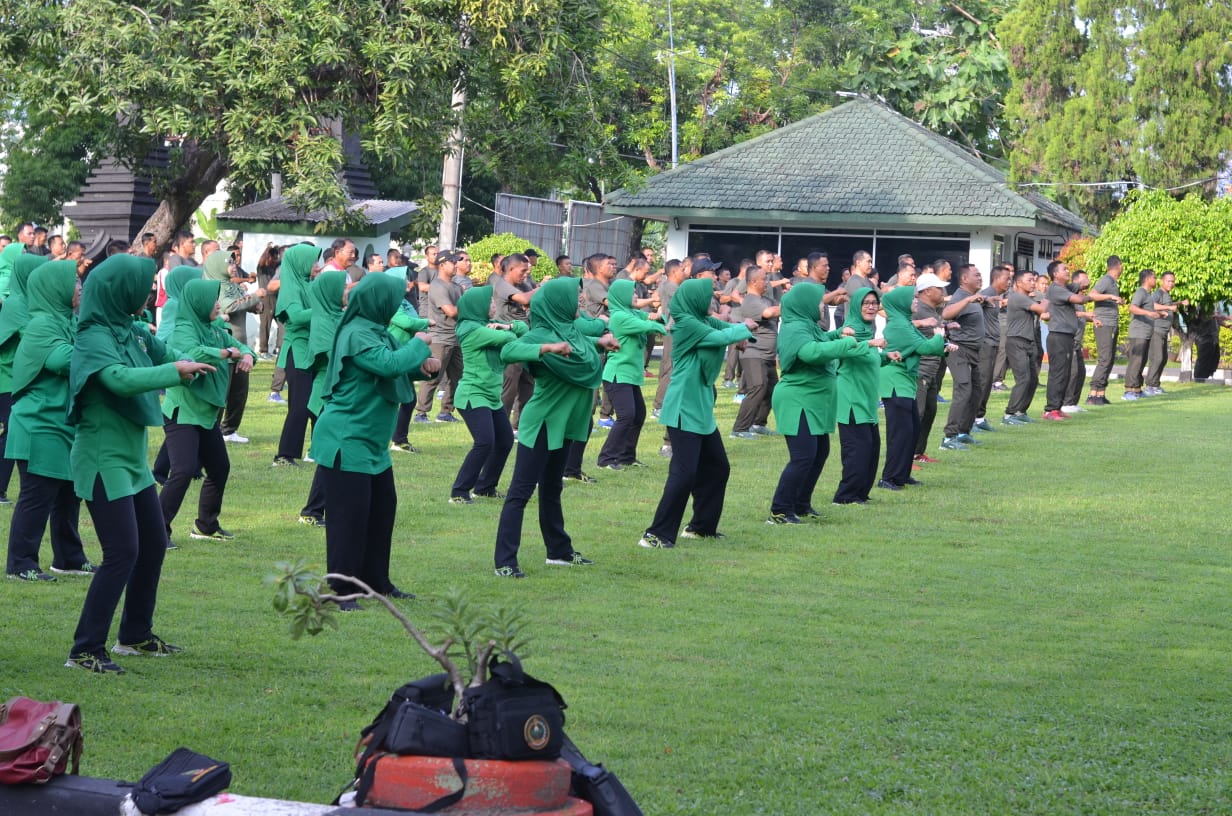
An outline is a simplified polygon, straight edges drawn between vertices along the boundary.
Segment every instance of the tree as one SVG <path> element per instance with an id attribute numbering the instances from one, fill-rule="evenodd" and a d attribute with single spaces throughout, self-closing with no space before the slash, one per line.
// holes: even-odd
<path id="1" fill-rule="evenodd" d="M 1232 278 L 1227 274 L 1228 258 L 1232 257 L 1232 198 L 1220 198 L 1209 202 L 1198 192 L 1179 200 L 1162 191 L 1134 191 L 1128 195 L 1126 208 L 1108 223 L 1085 255 L 1088 269 L 1103 269 L 1109 256 L 1116 255 L 1123 260 L 1125 272 L 1120 279 L 1121 292 L 1128 300 L 1137 285 L 1137 273 L 1148 268 L 1160 273 L 1175 272 L 1177 282 L 1172 294 L 1174 301 L 1189 301 L 1179 309 L 1186 325 L 1182 335 L 1182 371 L 1189 371 L 1194 326 L 1210 319 L 1219 304 L 1232 300 Z"/>
<path id="2" fill-rule="evenodd" d="M 0 0 L 0 81 L 32 111 L 57 110 L 69 116 L 99 115 L 101 149 L 136 163 L 158 145 L 170 147 L 171 168 L 155 182 L 163 203 L 145 227 L 165 241 L 224 177 L 255 196 L 268 191 L 271 172 L 283 173 L 285 197 L 303 210 L 322 210 L 343 220 L 347 201 L 336 174 L 344 160 L 333 124 L 362 135 L 365 149 L 396 164 L 407 149 L 441 151 L 450 123 L 449 92 L 469 66 L 482 64 L 487 92 L 517 104 L 539 80 L 555 79 L 562 94 L 573 86 L 551 69 L 570 52 L 578 21 L 593 23 L 597 0 L 538 0 L 534 2 L 459 0 L 381 1 L 361 0 L 156 0 L 138 5 L 118 0 L 48 3 L 36 0 Z"/>
<path id="3" fill-rule="evenodd" d="M 1142 0 L 1023 0 L 1003 20 L 999 33 L 1008 51 L 1012 86 L 1006 101 L 1012 179 L 1031 180 L 1041 177 L 1074 186 L 1061 187 L 1058 196 L 1098 224 L 1117 212 L 1117 197 L 1126 187 L 1137 184 L 1166 189 L 1193 186 L 1213 196 L 1218 174 L 1232 155 L 1232 39 L 1229 35 L 1227 4 L 1188 0 L 1163 4 Z"/>
<path id="4" fill-rule="evenodd" d="M 14 122 L 10 137 L 4 140 L 3 152 L 6 171 L 0 184 L 0 210 L 6 225 L 24 222 L 46 225 L 55 224 L 60 220 L 63 204 L 76 196 L 91 169 L 91 159 L 97 154 L 94 123 L 82 118 L 64 118 L 47 111 L 39 111 L 23 119 L 19 117 Z"/>

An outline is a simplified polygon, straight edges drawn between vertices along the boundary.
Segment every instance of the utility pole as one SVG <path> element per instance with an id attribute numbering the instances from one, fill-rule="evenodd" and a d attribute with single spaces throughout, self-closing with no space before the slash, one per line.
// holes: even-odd
<path id="1" fill-rule="evenodd" d="M 460 210 L 461 183 L 464 155 L 464 143 L 463 120 L 467 97 L 463 82 L 459 81 L 454 88 L 450 105 L 456 117 L 456 123 L 450 134 L 447 145 L 447 152 L 444 160 L 442 181 L 443 195 L 443 205 L 439 230 L 438 245 L 441 250 L 451 249 L 455 248 Z"/>
<path id="2" fill-rule="evenodd" d="M 671 167 L 676 168 L 678 161 L 678 122 L 676 88 L 674 41 L 674 27 L 671 0 L 668 0 L 667 6 L 669 42 L 669 87 L 671 130 Z"/>

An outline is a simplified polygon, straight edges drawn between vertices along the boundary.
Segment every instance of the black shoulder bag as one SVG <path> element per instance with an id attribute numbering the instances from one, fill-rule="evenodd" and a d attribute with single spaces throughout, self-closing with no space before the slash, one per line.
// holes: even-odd
<path id="1" fill-rule="evenodd" d="M 526 674 L 516 656 L 506 651 L 507 661 L 499 661 L 494 655 L 489 664 L 489 681 L 464 691 L 462 704 L 467 716 L 466 726 L 471 757 L 481 759 L 516 760 L 551 760 L 559 757 L 564 736 L 563 731 L 565 702 L 553 687 Z"/>

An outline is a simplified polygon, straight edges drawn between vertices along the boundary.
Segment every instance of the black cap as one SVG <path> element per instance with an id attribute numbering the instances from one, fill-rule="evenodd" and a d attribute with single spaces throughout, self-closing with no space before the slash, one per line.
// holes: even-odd
<path id="1" fill-rule="evenodd" d="M 441 251 L 437 253 L 436 261 L 438 264 L 443 262 L 452 263 L 456 263 L 464 256 L 460 252 L 453 250 Z"/>
<path id="2" fill-rule="evenodd" d="M 539 258 L 540 256 L 537 250 L 533 247 L 529 247 L 521 253 L 529 257 Z"/>
<path id="3" fill-rule="evenodd" d="M 716 270 L 720 268 L 720 264 L 708 259 L 703 258 L 695 260 L 692 266 L 693 273 Z"/>

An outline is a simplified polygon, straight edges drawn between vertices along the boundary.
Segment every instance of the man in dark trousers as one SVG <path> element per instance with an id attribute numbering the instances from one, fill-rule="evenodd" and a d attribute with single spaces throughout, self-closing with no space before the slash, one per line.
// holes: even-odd
<path id="1" fill-rule="evenodd" d="M 1009 366 L 1014 375 L 1015 382 L 1002 424 L 1014 426 L 1035 422 L 1026 415 L 1038 384 L 1037 332 L 1035 325 L 1036 316 L 1043 320 L 1050 319 L 1046 303 L 1035 301 L 1032 296 L 1037 276 L 1032 270 L 1019 269 L 1014 272 L 1013 286 L 1008 295 L 1007 310 L 1006 348 Z"/>
<path id="2" fill-rule="evenodd" d="M 767 426 L 773 392 L 778 380 L 777 371 L 777 330 L 780 308 L 772 302 L 767 291 L 768 283 L 765 270 L 755 266 L 746 273 L 746 291 L 741 306 L 741 316 L 758 324 L 753 331 L 754 338 L 740 354 L 746 391 L 731 432 L 733 438 L 749 439 L 772 433 Z"/>
<path id="3" fill-rule="evenodd" d="M 1155 321 L 1169 315 L 1167 311 L 1156 311 L 1153 291 L 1156 283 L 1156 276 L 1154 270 L 1146 269 L 1139 272 L 1139 284 L 1130 302 L 1129 309 L 1131 316 L 1128 333 L 1129 339 L 1129 348 L 1125 379 L 1125 391 L 1121 399 L 1125 401 L 1136 401 L 1142 397 L 1143 375 L 1150 343 L 1154 330 Z"/>
<path id="4" fill-rule="evenodd" d="M 1075 294 L 1070 287 L 1070 273 L 1066 263 L 1055 259 L 1048 265 L 1048 272 L 1051 282 L 1044 295 L 1051 318 L 1049 322 L 1046 343 L 1049 362 L 1049 372 L 1043 418 L 1050 421 L 1063 421 L 1067 415 L 1060 409 L 1066 404 L 1065 399 L 1070 383 L 1075 340 L 1076 335 L 1083 326 L 1078 319 L 1075 307 L 1090 300 L 1090 294 Z"/>
<path id="5" fill-rule="evenodd" d="M 1142 396 L 1154 396 L 1166 393 L 1161 386 L 1161 377 L 1168 358 L 1168 339 L 1178 306 L 1172 299 L 1170 293 L 1175 284 L 1175 273 L 1165 271 L 1159 278 L 1159 284 L 1154 293 L 1154 307 L 1157 312 L 1164 312 L 1167 316 L 1156 319 L 1148 353 L 1148 369 Z M 1187 305 L 1187 301 L 1178 304 Z"/>
<path id="6" fill-rule="evenodd" d="M 453 281 L 458 262 L 464 255 L 460 252 L 440 252 L 435 258 L 437 267 L 425 298 L 421 302 L 421 309 L 426 310 L 426 318 L 434 322 L 428 331 L 432 356 L 441 362 L 435 377 L 424 382 L 419 390 L 414 421 L 418 423 L 430 422 L 429 414 L 439 384 L 444 378 L 448 380 L 436 420 L 443 422 L 455 422 L 453 396 L 463 372 L 463 359 L 456 333 L 457 303 L 462 291 Z"/>
<path id="7" fill-rule="evenodd" d="M 1010 286 L 1012 267 L 1002 264 L 991 269 L 989 285 L 979 292 L 983 300 L 982 307 L 984 312 L 985 334 L 980 351 L 980 387 L 977 399 L 975 420 L 973 431 L 994 432 L 986 417 L 987 405 L 992 388 L 997 359 L 1003 354 L 1004 332 L 1003 312 L 1006 300 L 1005 296 Z"/>
<path id="8" fill-rule="evenodd" d="M 943 447 L 948 442 L 956 442 L 965 446 L 979 443 L 971 435 L 983 386 L 981 379 L 980 356 L 986 336 L 984 317 L 983 298 L 979 291 L 981 277 L 978 267 L 972 264 L 961 268 L 959 275 L 959 288 L 942 311 L 943 320 L 958 324 L 948 332 L 948 341 L 958 347 L 944 359 L 954 381 L 948 416 L 944 429 Z"/>
<path id="9" fill-rule="evenodd" d="M 1090 299 L 1094 302 L 1093 313 L 1102 325 L 1095 329 L 1097 353 L 1097 364 L 1093 372 L 1086 402 L 1091 405 L 1108 405 L 1105 393 L 1115 359 L 1117 344 L 1119 338 L 1118 307 L 1125 302 L 1119 293 L 1119 278 L 1122 272 L 1122 262 L 1118 256 L 1112 255 L 1106 261 L 1107 273 L 1096 282 L 1090 293 Z"/>

